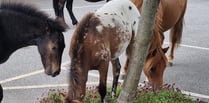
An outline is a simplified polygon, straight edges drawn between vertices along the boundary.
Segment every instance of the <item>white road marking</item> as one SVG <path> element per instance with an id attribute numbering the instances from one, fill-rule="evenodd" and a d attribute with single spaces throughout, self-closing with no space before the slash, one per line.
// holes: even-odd
<path id="1" fill-rule="evenodd" d="M 23 78 L 29 77 L 35 75 L 39 74 L 44 72 L 44 70 L 39 70 L 25 74 L 13 77 L 0 81 L 0 85 L 1 84 L 13 81 Z"/>
<path id="2" fill-rule="evenodd" d="M 44 85 L 37 85 L 23 86 L 11 86 L 3 87 L 3 90 L 19 90 L 24 89 L 22 90 L 29 89 L 34 89 L 47 88 L 51 88 L 62 87 L 66 87 L 69 85 L 67 84 L 46 84 Z M 96 82 L 87 82 L 87 87 L 90 86 L 94 85 L 98 85 L 100 83 Z M 108 84 L 112 83 L 110 82 L 112 81 L 107 81 Z"/>
<path id="3" fill-rule="evenodd" d="M 180 44 L 181 47 L 193 48 L 194 49 L 205 50 L 209 51 L 209 48 L 197 46 L 194 46 L 190 45 Z M 169 44 L 169 42 L 164 42 L 164 44 Z"/>
<path id="4" fill-rule="evenodd" d="M 194 97 L 198 97 L 206 99 L 209 99 L 209 96 L 207 95 L 200 94 L 186 91 L 180 91 L 184 94 L 189 95 Z"/>

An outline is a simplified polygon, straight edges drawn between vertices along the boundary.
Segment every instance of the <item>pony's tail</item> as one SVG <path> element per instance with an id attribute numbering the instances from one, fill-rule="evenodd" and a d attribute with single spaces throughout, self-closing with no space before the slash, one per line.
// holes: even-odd
<path id="1" fill-rule="evenodd" d="M 176 48 L 181 42 L 183 29 L 183 18 L 171 29 L 170 33 L 170 37 L 169 35 L 170 39 L 170 42 L 174 45 L 175 45 Z"/>
<path id="2" fill-rule="evenodd" d="M 76 70 L 75 69 L 71 69 L 69 75 L 69 81 L 68 85 L 69 83 L 68 87 L 69 85 L 68 90 L 68 94 L 66 98 L 67 101 L 72 101 L 74 98 L 75 100 L 75 98 L 77 95 L 76 91 L 79 90 L 81 90 L 81 84 L 79 78 L 80 78 Z"/>
<path id="3" fill-rule="evenodd" d="M 95 13 L 89 13 L 85 15 L 79 22 L 76 27 L 72 37 L 71 39 L 70 46 L 70 50 L 69 52 L 70 56 L 77 56 L 77 53 L 81 45 L 79 44 L 82 44 L 84 37 L 84 36 L 87 31 L 87 29 L 89 25 L 89 21 L 94 14 Z"/>
<path id="4" fill-rule="evenodd" d="M 82 32 L 87 31 L 85 29 L 89 26 L 89 22 L 90 18 L 95 14 L 93 13 L 89 13 L 87 14 L 81 19 L 77 25 L 75 30 L 74 35 L 75 35 L 79 38 L 74 38 L 80 40 L 81 40 L 81 38 L 86 34 Z"/>
<path id="5" fill-rule="evenodd" d="M 180 2 L 181 5 L 182 3 L 183 11 L 180 18 L 174 27 L 171 29 L 170 34 L 170 39 L 171 43 L 176 43 L 174 44 L 176 48 L 177 47 L 178 47 L 181 42 L 183 29 L 184 19 L 185 12 L 187 7 L 187 0 L 180 0 L 181 4 Z"/>

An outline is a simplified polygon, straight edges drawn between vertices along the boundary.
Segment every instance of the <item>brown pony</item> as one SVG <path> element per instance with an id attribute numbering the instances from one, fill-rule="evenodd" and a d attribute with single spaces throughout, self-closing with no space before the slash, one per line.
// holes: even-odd
<path id="1" fill-rule="evenodd" d="M 148 79 L 149 82 L 155 87 L 161 87 L 163 83 L 163 73 L 166 67 L 168 61 L 172 66 L 172 62 L 174 57 L 174 50 L 180 42 L 181 41 L 183 26 L 183 21 L 187 3 L 187 0 L 160 0 L 160 3 L 157 12 L 156 19 L 154 27 L 153 35 L 150 48 L 149 47 L 149 52 L 145 62 L 143 70 Z M 167 60 L 167 59 L 164 53 L 166 52 L 168 48 L 164 49 L 162 49 L 162 45 L 163 43 L 164 37 L 163 33 L 169 29 L 171 29 L 170 32 L 170 42 L 171 40 L 170 46 L 171 50 Z M 137 7 L 140 12 L 141 12 L 143 0 L 132 0 L 132 1 Z M 125 75 L 127 70 L 129 60 L 129 56 L 128 56 L 124 70 L 123 75 Z"/>
<path id="2" fill-rule="evenodd" d="M 107 3 L 101 8 L 94 13 L 88 13 L 78 24 L 75 30 L 71 41 L 69 54 L 71 59 L 68 96 L 66 101 L 72 103 L 77 102 L 82 102 L 85 95 L 85 91 L 88 74 L 88 70 L 98 70 L 100 75 L 99 82 L 99 87 L 98 87 L 101 98 L 101 102 L 103 103 L 106 92 L 106 85 L 107 75 L 109 63 L 111 61 L 113 68 L 113 73 L 114 77 L 113 80 L 112 95 L 114 96 L 116 92 L 118 78 L 120 74 L 120 65 L 118 57 L 125 51 L 129 44 L 133 36 L 136 29 L 138 20 L 140 16 L 138 10 L 132 2 L 128 0 L 115 0 Z"/>

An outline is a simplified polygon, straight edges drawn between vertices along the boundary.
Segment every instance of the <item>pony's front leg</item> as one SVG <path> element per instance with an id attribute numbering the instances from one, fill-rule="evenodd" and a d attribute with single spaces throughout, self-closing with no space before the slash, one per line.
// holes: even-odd
<path id="1" fill-rule="evenodd" d="M 53 0 L 53 6 L 55 11 L 56 19 L 57 21 L 61 22 L 61 23 L 64 27 L 68 28 L 68 26 L 65 21 L 64 17 L 64 13 L 63 9 L 64 9 L 65 0 Z"/>
<path id="2" fill-rule="evenodd" d="M 111 61 L 112 65 L 113 74 L 113 78 L 112 91 L 111 96 L 114 97 L 116 96 L 116 92 L 118 83 L 118 79 L 120 74 L 121 65 L 118 57 L 116 60 Z"/>
<path id="3" fill-rule="evenodd" d="M 104 61 L 101 63 L 100 64 L 98 68 L 100 76 L 99 87 L 99 91 L 101 98 L 101 103 L 104 103 L 104 99 L 106 94 L 106 87 L 107 75 L 109 63 L 110 62 Z"/>

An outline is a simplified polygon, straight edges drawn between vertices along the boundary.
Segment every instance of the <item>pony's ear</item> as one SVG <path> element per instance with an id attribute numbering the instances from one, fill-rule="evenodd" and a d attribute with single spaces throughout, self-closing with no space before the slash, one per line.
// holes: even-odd
<path id="1" fill-rule="evenodd" d="M 64 32 L 66 29 L 66 27 L 62 26 L 60 22 L 51 20 L 47 20 L 46 23 L 46 28 L 45 26 L 46 31 L 50 32 L 51 31 L 57 31 Z"/>
<path id="2" fill-rule="evenodd" d="M 167 48 L 162 48 L 162 51 L 165 53 L 168 51 L 169 47 L 165 47 Z"/>

